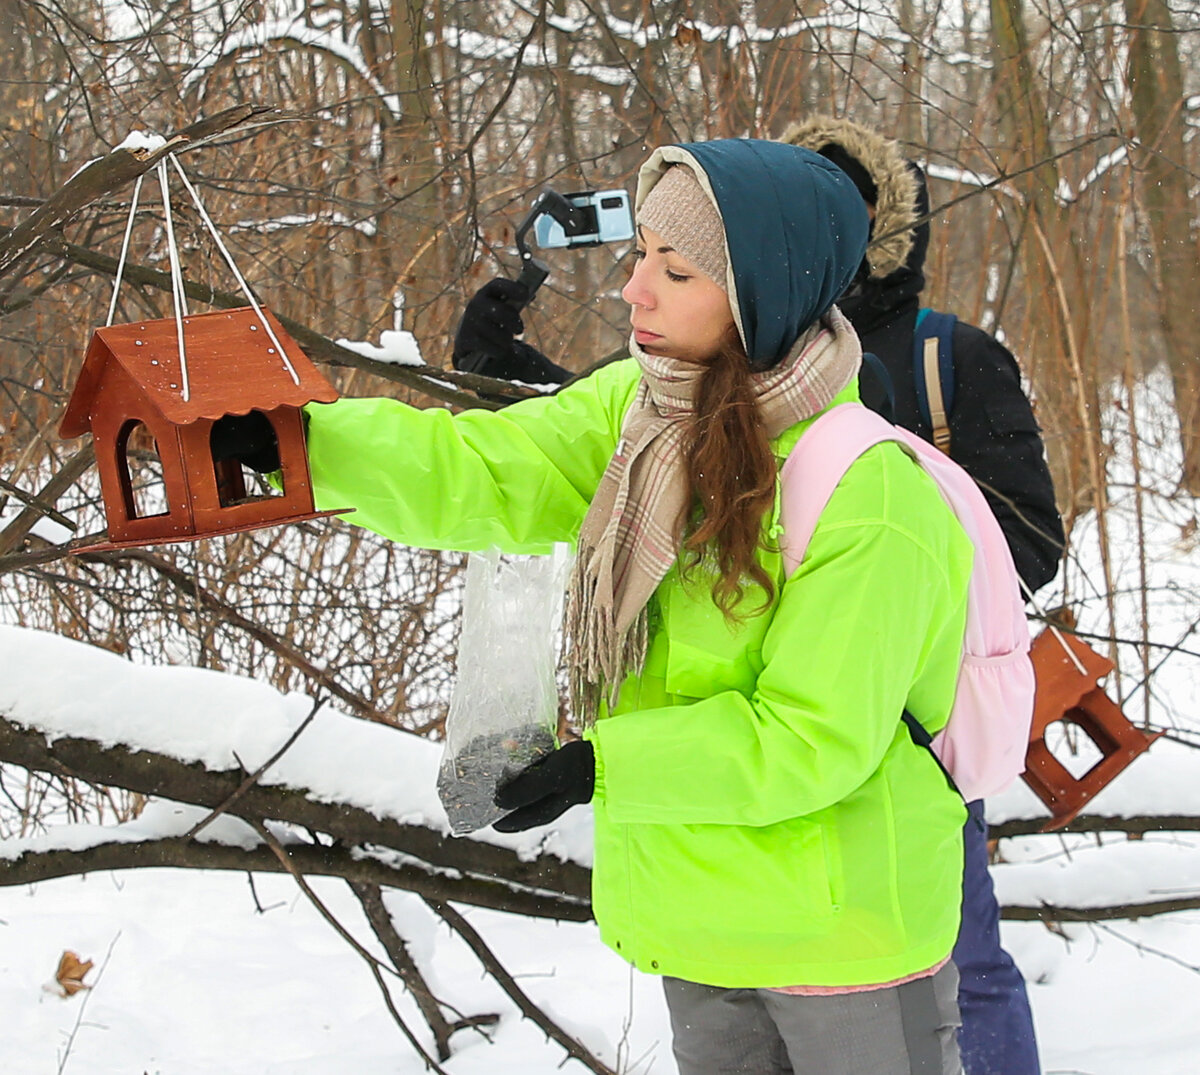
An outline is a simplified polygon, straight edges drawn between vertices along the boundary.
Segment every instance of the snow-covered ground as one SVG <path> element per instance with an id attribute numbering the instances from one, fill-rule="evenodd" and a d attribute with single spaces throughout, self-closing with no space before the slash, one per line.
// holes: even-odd
<path id="1" fill-rule="evenodd" d="M 97 1073 L 414 1073 L 426 1068 L 390 1018 L 367 966 L 286 877 L 146 868 L 0 889 L 0 1070 L 15 1073 L 74 1071 Z M 1005 940 L 1028 978 L 1047 1073 L 1183 1075 L 1200 1069 L 1200 911 L 1139 920 L 1048 928 L 1042 924 L 1004 923 Z M 84 734 L 159 750 L 220 768 L 234 765 L 233 751 L 250 770 L 270 756 L 308 712 L 309 703 L 249 680 L 202 670 L 137 666 L 102 650 L 23 628 L 0 627 L 0 709 L 11 718 L 56 734 Z M 467 916 L 537 1004 L 608 1063 L 631 1075 L 674 1073 L 665 1011 L 655 979 L 635 973 L 599 943 L 591 925 L 545 923 L 468 908 Z M 1141 841 L 1040 836 L 1005 842 L 1010 862 L 993 870 L 1003 903 L 1107 903 L 1200 893 L 1199 839 L 1154 834 Z M 307 783 L 331 795 L 350 795 L 384 815 L 445 826 L 435 790 L 436 745 L 325 709 L 263 780 Z M 496 1011 L 502 1020 L 487 1038 L 473 1030 L 459 1031 L 444 1069 L 454 1075 L 534 1075 L 559 1071 L 563 1051 L 517 1011 L 466 946 L 416 898 L 398 891 L 387 898 L 400 929 L 439 998 L 465 1015 Z M 1097 801 L 1098 812 L 1120 812 L 1133 804 L 1199 812 L 1192 751 L 1163 741 Z M 158 802 L 121 830 L 125 838 L 180 833 L 202 816 L 192 808 Z M 314 880 L 315 892 L 369 950 L 379 951 L 355 899 L 341 882 Z M 100 835 L 95 827 L 59 826 L 40 836 L 0 843 L 0 854 L 88 845 Z M 59 958 L 67 949 L 96 964 L 84 980 L 94 987 L 65 998 L 50 990 Z M 575 809 L 551 846 L 560 853 L 587 863 L 587 810 Z M 993 804 L 993 817 L 1038 813 L 1037 801 L 1020 784 Z M 239 843 L 254 837 L 239 821 L 226 819 L 206 832 L 209 838 Z M 398 988 L 393 991 L 407 1024 L 428 1037 L 412 1002 Z M 533 846 L 537 834 L 490 838 L 512 846 Z M 560 1070 L 585 1071 L 573 1061 Z"/>
<path id="2" fill-rule="evenodd" d="M 99 1075 L 343 1075 L 417 1075 L 426 1069 L 387 1014 L 367 967 L 316 913 L 288 877 L 258 875 L 252 889 L 245 875 L 147 870 L 53 881 L 29 889 L 0 889 L 0 1008 L 5 1014 L 0 1043 L 0 1069 L 11 1075 L 43 1075 L 61 1070 Z M 1185 913 L 1108 927 L 1068 926 L 1060 936 L 1037 924 L 1004 924 L 1004 940 L 1027 976 L 1047 1075 L 1193 1075 L 1200 1067 L 1200 914 Z M 635 973 L 599 943 L 590 925 L 540 924 L 491 912 L 468 910 L 470 919 L 536 1002 L 604 1059 L 635 1075 L 674 1074 L 665 1009 L 655 980 Z M 395 893 L 387 901 L 442 997 L 465 1013 L 496 1012 L 503 1016 L 489 1043 L 472 1030 L 458 1032 L 446 1071 L 458 1075 L 584 1075 L 584 1067 L 563 1057 L 481 971 L 477 960 L 413 898 Z M 93 991 L 65 999 L 44 991 L 65 948 L 95 960 Z M 314 888 L 358 939 L 373 948 L 370 931 L 346 887 L 317 879 Z M 397 1004 L 411 1027 L 422 1027 L 415 1007 L 400 995 Z"/>

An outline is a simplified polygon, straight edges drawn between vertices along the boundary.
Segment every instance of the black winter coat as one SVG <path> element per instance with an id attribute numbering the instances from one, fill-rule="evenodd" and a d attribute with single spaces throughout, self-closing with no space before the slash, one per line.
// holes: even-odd
<path id="1" fill-rule="evenodd" d="M 1063 546 L 1063 531 L 1039 428 L 1021 383 L 1018 365 L 1010 352 L 984 330 L 959 321 L 953 334 L 954 404 L 948 422 L 951 435 L 950 454 L 981 487 L 1008 540 L 1018 574 L 1032 592 L 1055 577 Z M 913 341 L 919 304 L 912 286 L 924 282 L 919 273 L 912 273 L 909 287 L 898 286 L 911 270 L 903 269 L 883 281 L 865 280 L 858 295 L 839 304 L 859 332 L 864 351 L 878 356 L 890 377 L 894 394 L 894 412 L 888 416 L 884 389 L 866 366 L 860 383 L 864 403 L 930 442 L 933 434 L 919 413 L 913 363 Z"/>

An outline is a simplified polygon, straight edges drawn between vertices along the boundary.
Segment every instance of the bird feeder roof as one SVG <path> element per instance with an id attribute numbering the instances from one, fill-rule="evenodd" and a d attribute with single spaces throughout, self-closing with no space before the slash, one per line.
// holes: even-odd
<path id="1" fill-rule="evenodd" d="M 80 436 L 91 429 L 93 400 L 115 361 L 143 391 L 148 401 L 171 423 L 179 425 L 284 406 L 299 407 L 310 402 L 333 402 L 339 396 L 269 310 L 259 308 L 272 330 L 268 334 L 258 313 L 251 306 L 183 317 L 186 373 L 180 361 L 176 319 L 168 318 L 114 325 L 95 330 L 60 428 L 62 437 Z"/>

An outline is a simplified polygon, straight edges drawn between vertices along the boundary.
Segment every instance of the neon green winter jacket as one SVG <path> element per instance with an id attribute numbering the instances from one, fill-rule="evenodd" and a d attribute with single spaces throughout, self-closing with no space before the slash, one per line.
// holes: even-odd
<path id="1" fill-rule="evenodd" d="M 952 703 L 964 625 L 971 547 L 931 481 L 894 443 L 874 447 L 853 464 L 824 511 L 803 563 L 786 582 L 777 550 L 759 554 L 779 590 L 771 606 L 732 628 L 713 603 L 707 580 L 682 581 L 674 568 L 660 584 L 651 607 L 651 638 L 644 672 L 625 681 L 617 705 L 589 730 L 596 757 L 593 907 L 603 940 L 641 970 L 724 987 L 847 986 L 885 983 L 930 968 L 949 955 L 959 926 L 963 808 L 928 751 L 913 744 L 899 717 L 905 705 L 934 732 L 945 723 Z M 310 460 L 318 508 L 356 507 L 350 520 L 406 544 L 437 549 L 545 552 L 556 542 L 574 542 L 635 392 L 640 370 L 631 360 L 613 364 L 553 396 L 521 402 L 498 412 L 419 410 L 388 399 L 351 399 L 308 407 Z M 800 422 L 773 445 L 781 461 L 811 422 Z M 766 524 L 778 538 L 778 505 Z M 856 398 L 852 385 L 834 403 Z"/>

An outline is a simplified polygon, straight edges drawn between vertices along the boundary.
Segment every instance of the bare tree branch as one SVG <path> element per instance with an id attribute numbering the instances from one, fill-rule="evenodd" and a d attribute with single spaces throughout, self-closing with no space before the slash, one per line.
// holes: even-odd
<path id="1" fill-rule="evenodd" d="M 198 147 L 218 135 L 252 118 L 273 111 L 267 106 L 238 105 L 193 123 L 167 138 L 162 146 L 155 150 L 119 148 L 87 164 L 26 219 L 0 237 L 0 278 L 41 247 L 46 240 L 87 206 L 155 167 L 168 154 Z"/>
<path id="2" fill-rule="evenodd" d="M 41 500 L 35 495 L 28 493 L 4 479 L 0 478 L 0 492 L 10 494 L 28 506 L 34 508 L 44 516 L 67 529 L 73 531 L 77 528 L 75 523 L 59 512 L 51 505 Z"/>
<path id="3" fill-rule="evenodd" d="M 350 887 L 358 899 L 375 935 L 388 954 L 396 972 L 403 981 L 420 1009 L 435 1039 L 439 1060 L 446 1060 L 451 1056 L 450 1039 L 456 1031 L 467 1028 L 496 1025 L 500 1017 L 494 1013 L 456 1019 L 451 1023 L 441 1013 L 442 1003 L 434 995 L 399 933 L 385 905 L 381 885 L 372 882 L 350 881 Z"/>
<path id="4" fill-rule="evenodd" d="M 578 1060 L 597 1075 L 617 1075 L 614 1071 L 593 1056 L 578 1042 L 545 1015 L 539 1007 L 532 1002 L 492 952 L 480 935 L 460 913 L 443 901 L 427 898 L 427 902 L 468 945 L 523 1013 L 566 1050 L 570 1057 Z"/>
<path id="5" fill-rule="evenodd" d="M 1135 835 L 1158 832 L 1200 831 L 1200 817 L 1176 814 L 1121 816 L 1108 816 L 1080 814 L 1065 826 L 1054 830 L 1055 834 L 1080 833 L 1117 832 Z M 989 837 L 995 839 L 1042 834 L 1049 819 L 1045 817 L 1006 820 L 989 826 Z"/>
<path id="6" fill-rule="evenodd" d="M 286 871 L 291 874 L 303 893 L 318 912 L 367 964 L 378 987 L 385 1004 L 393 1020 L 430 1069 L 441 1075 L 448 1075 L 428 1054 L 407 1025 L 396 1008 L 389 989 L 382 976 L 383 964 L 360 944 L 315 894 L 289 853 L 270 832 L 262 822 L 256 822 L 252 825 Z"/>
<path id="7" fill-rule="evenodd" d="M 67 737 L 50 740 L 43 734 L 0 717 L 0 760 L 31 770 L 80 779 L 96 785 L 113 786 L 213 809 L 228 801 L 227 812 L 249 822 L 272 818 L 326 834 L 345 845 L 375 845 L 411 856 L 426 868 L 461 872 L 461 895 L 453 897 L 465 902 L 537 916 L 583 920 L 589 917 L 589 870 L 543 854 L 525 862 L 509 850 L 475 841 L 451 839 L 430 828 L 383 819 L 349 804 L 317 802 L 307 797 L 303 789 L 257 784 L 233 798 L 243 780 L 238 770 L 216 772 L 151 752 L 131 750 L 123 746 L 104 747 L 92 741 Z"/>
<path id="8" fill-rule="evenodd" d="M 278 311 L 272 310 L 312 361 L 359 370 L 377 377 L 415 389 L 433 398 L 467 408 L 495 409 L 503 405 L 481 400 L 473 394 L 476 390 L 519 397 L 541 395 L 537 390 L 515 385 L 509 381 L 432 366 L 412 366 L 377 361 L 344 346 Z M 58 241 L 53 248 L 72 263 L 115 277 L 118 260 L 76 244 Z M 189 298 L 220 309 L 238 308 L 248 303 L 244 295 L 185 280 L 183 289 Z M 122 277 L 132 283 L 153 287 L 168 294 L 172 291 L 171 274 L 135 264 L 125 264 Z"/>
<path id="9" fill-rule="evenodd" d="M 265 845 L 248 849 L 178 836 L 132 842 L 126 841 L 100 842 L 86 848 L 27 851 L 15 858 L 0 856 L 0 888 L 21 885 L 96 872 L 167 867 L 191 869 L 276 873 L 285 871 L 275 854 Z M 328 876 L 356 883 L 373 884 L 492 909 L 560 920 L 588 921 L 590 914 L 576 905 L 552 907 L 543 897 L 536 902 L 519 891 L 505 892 L 502 885 L 484 885 L 452 871 L 435 871 L 411 859 L 349 845 L 289 845 L 290 859 L 305 876 Z"/>
<path id="10" fill-rule="evenodd" d="M 39 519 L 48 514 L 48 510 L 66 490 L 76 483 L 94 462 L 94 452 L 90 443 L 83 447 L 48 481 L 46 485 L 0 533 L 0 575 L 4 569 L 4 555 L 24 541 Z"/>
<path id="11" fill-rule="evenodd" d="M 1094 907 L 1074 908 L 1046 904 L 1035 907 L 1007 905 L 1001 907 L 1000 918 L 1011 921 L 1041 921 L 1049 923 L 1080 922 L 1097 922 L 1121 919 L 1129 920 L 1200 908 L 1200 893 L 1196 896 Z"/>

